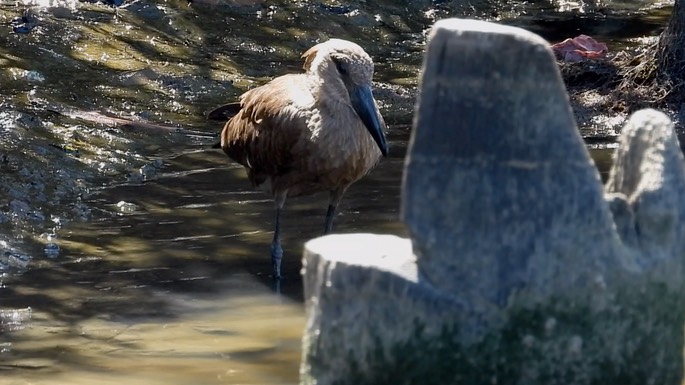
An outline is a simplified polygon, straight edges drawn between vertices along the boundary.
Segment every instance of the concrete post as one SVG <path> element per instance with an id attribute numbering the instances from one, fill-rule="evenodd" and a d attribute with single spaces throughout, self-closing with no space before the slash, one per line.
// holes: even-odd
<path id="1" fill-rule="evenodd" d="M 685 164 L 670 120 L 652 109 L 636 113 L 624 129 L 609 182 L 605 189 L 578 133 L 559 72 L 547 42 L 524 30 L 478 21 L 453 19 L 437 22 L 429 36 L 418 108 L 404 176 L 402 211 L 412 239 L 370 234 L 333 235 L 315 239 L 305 245 L 303 274 L 308 322 L 303 339 L 302 384 L 497 384 L 546 385 L 643 384 L 681 385 L 683 370 L 685 223 Z"/>

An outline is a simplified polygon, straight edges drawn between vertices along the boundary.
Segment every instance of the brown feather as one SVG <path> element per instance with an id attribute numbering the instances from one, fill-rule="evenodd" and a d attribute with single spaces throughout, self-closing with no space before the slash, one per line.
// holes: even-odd
<path id="1" fill-rule="evenodd" d="M 280 267 L 283 251 L 280 242 L 280 213 L 287 197 L 324 191 L 330 191 L 329 207 L 327 211 L 324 233 L 331 232 L 336 208 L 346 189 L 373 168 L 387 148 L 384 136 L 378 130 L 386 128 L 374 100 L 369 100 L 374 63 L 361 47 L 348 41 L 332 39 L 311 48 L 303 54 L 305 74 L 281 76 L 264 85 L 248 91 L 241 96 L 239 110 L 234 111 L 236 105 L 221 106 L 213 116 L 227 117 L 229 112 L 235 113 L 225 125 L 221 135 L 221 147 L 228 156 L 245 167 L 250 181 L 273 195 L 276 206 L 274 237 L 271 244 L 271 256 L 275 278 L 280 278 Z M 374 112 L 377 119 L 369 118 Z"/>
<path id="2" fill-rule="evenodd" d="M 296 108 L 292 108 L 292 85 L 295 78 L 303 75 L 287 75 L 275 79 L 270 83 L 246 92 L 241 98 L 241 111 L 227 123 L 221 135 L 221 147 L 230 158 L 244 166 L 253 185 L 258 186 L 265 182 L 267 178 L 286 174 L 292 168 L 293 158 L 293 149 L 298 141 L 301 134 L 307 131 L 306 116 L 298 116 Z"/>
<path id="3" fill-rule="evenodd" d="M 367 173 L 380 158 L 380 152 L 350 103 L 349 93 L 328 53 L 321 50 L 321 45 L 316 45 L 304 53 L 306 74 L 280 76 L 266 84 L 246 92 L 241 96 L 239 112 L 226 123 L 221 135 L 221 148 L 230 158 L 244 166 L 253 185 L 260 186 L 275 195 L 285 193 L 289 196 L 344 189 Z M 363 72 L 363 80 L 368 82 L 373 71 L 372 61 L 364 62 L 362 56 L 359 62 L 370 66 L 352 70 Z"/>
<path id="4" fill-rule="evenodd" d="M 309 72 L 313 61 L 317 54 L 319 49 L 319 45 L 315 45 L 302 54 L 301 58 L 304 58 L 303 69 L 307 72 Z"/>

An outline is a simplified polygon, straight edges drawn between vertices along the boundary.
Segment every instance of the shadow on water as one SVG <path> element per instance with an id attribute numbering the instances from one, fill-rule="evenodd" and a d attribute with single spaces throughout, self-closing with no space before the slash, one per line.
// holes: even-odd
<path id="1" fill-rule="evenodd" d="M 35 311 L 27 329 L 4 335 L 6 346 L 0 366 L 4 378 L 30 378 L 47 382 L 112 381 L 123 375 L 132 383 L 221 383 L 227 379 L 237 383 L 297 383 L 301 332 L 304 326 L 300 270 L 303 242 L 321 234 L 327 202 L 327 195 L 290 199 L 283 217 L 284 276 L 279 295 L 274 294 L 269 255 L 273 202 L 261 192 L 252 190 L 241 167 L 229 163 L 222 151 L 197 148 L 168 158 L 156 179 L 142 184 L 126 184 L 103 189 L 92 195 L 90 204 L 99 209 L 96 221 L 72 224 L 62 238 L 62 256 L 6 281 L 7 288 L 0 291 L 0 303 L 11 308 L 30 306 Z M 401 173 L 408 134 L 407 129 L 395 129 L 388 135 L 394 150 L 371 174 L 348 190 L 335 223 L 337 232 L 381 232 L 405 235 L 398 218 Z M 122 199 L 136 207 L 132 212 L 122 214 L 116 204 Z M 136 374 L 130 366 L 136 359 L 147 368 Z M 166 376 L 169 370 L 175 371 L 172 379 Z"/>

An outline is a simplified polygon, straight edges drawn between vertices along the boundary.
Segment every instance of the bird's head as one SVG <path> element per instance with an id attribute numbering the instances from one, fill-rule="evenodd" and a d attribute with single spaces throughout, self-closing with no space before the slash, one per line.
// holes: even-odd
<path id="1" fill-rule="evenodd" d="M 338 82 L 343 84 L 349 96 L 350 103 L 378 146 L 382 154 L 386 157 L 388 150 L 388 145 L 383 131 L 385 125 L 374 99 L 371 87 L 374 70 L 374 63 L 370 56 L 358 45 L 352 42 L 340 39 L 331 39 L 323 43 L 318 44 L 306 51 L 302 56 L 305 60 L 304 69 L 309 73 L 316 73 L 320 75 L 324 82 Z"/>

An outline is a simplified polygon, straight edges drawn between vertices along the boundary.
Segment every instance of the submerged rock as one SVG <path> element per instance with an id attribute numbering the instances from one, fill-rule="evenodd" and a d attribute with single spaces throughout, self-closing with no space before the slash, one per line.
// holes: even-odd
<path id="1" fill-rule="evenodd" d="M 23 34 L 27 34 L 31 32 L 38 24 L 36 17 L 30 13 L 27 13 L 22 16 L 16 18 L 11 21 L 12 28 L 14 33 Z"/>
<path id="2" fill-rule="evenodd" d="M 412 240 L 366 234 L 329 236 L 310 241 L 305 247 L 303 270 L 308 321 L 303 340 L 302 384 L 322 384 L 679 384 L 683 375 L 683 247 L 685 164 L 671 123 L 663 114 L 648 110 L 635 114 L 624 131 L 605 194 L 597 171 L 576 128 L 563 83 L 548 43 L 528 31 L 484 22 L 454 19 L 437 22 L 432 31 L 424 65 L 419 106 L 404 178 L 402 211 Z"/>

